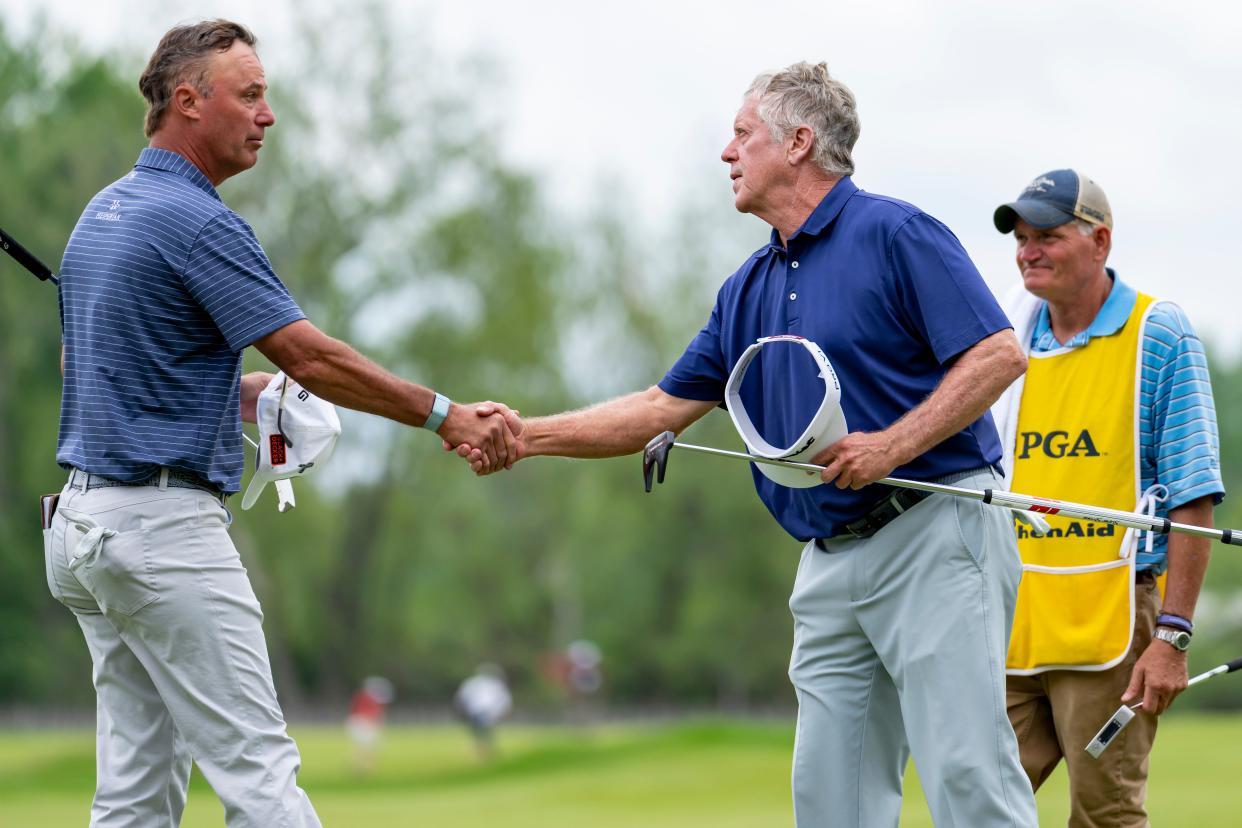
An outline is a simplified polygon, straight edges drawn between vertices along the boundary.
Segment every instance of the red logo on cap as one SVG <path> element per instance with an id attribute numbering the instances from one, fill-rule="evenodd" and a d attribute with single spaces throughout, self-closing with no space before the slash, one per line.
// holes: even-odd
<path id="1" fill-rule="evenodd" d="M 271 466 L 279 466 L 286 463 L 286 459 L 285 442 L 282 434 L 276 433 L 269 436 L 269 443 L 271 462 Z"/>

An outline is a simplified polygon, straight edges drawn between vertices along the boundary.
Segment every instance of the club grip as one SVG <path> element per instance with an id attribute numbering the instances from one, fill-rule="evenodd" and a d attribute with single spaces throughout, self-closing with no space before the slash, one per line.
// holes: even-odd
<path id="1" fill-rule="evenodd" d="M 1226 668 L 1225 673 L 1233 672 L 1242 669 L 1242 656 L 1229 662 L 1225 666 Z"/>
<path id="2" fill-rule="evenodd" d="M 1221 542 L 1226 544 L 1233 545 L 1242 546 L 1242 531 L 1227 529 L 1222 529 Z"/>
<path id="3" fill-rule="evenodd" d="M 0 248 L 9 254 L 20 264 L 41 280 L 46 281 L 53 278 L 50 269 L 2 229 L 0 229 Z"/>

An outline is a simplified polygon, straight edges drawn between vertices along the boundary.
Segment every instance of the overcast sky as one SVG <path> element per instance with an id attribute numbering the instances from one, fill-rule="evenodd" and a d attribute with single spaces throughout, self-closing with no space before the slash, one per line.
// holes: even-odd
<path id="1" fill-rule="evenodd" d="M 727 169 L 718 159 L 744 88 L 757 72 L 801 60 L 822 60 L 857 93 L 863 128 L 856 152 L 858 186 L 913 202 L 947 223 L 961 239 L 995 291 L 1004 291 L 1016 278 L 1011 241 L 992 230 L 990 213 L 1041 172 L 1064 166 L 1078 167 L 1099 182 L 1111 199 L 1116 225 L 1111 263 L 1138 288 L 1181 303 L 1201 332 L 1228 353 L 1242 352 L 1242 335 L 1235 325 L 1238 278 L 1233 257 L 1239 212 L 1235 202 L 1242 179 L 1242 111 L 1237 84 L 1242 76 L 1242 12 L 1235 3 L 1080 2 L 1058 0 L 1021 4 L 951 0 L 944 2 L 664 2 L 591 3 L 545 0 L 459 0 L 435 3 L 391 3 L 393 25 L 430 33 L 433 44 L 449 55 L 483 51 L 499 59 L 507 79 L 507 94 L 482 102 L 503 115 L 502 144 L 511 159 L 538 172 L 562 206 L 578 205 L 601 175 L 624 180 L 643 223 L 658 223 L 691 187 L 731 201 Z M 295 4 L 239 2 L 2 0 L 10 25 L 22 33 L 38 8 L 96 48 L 120 47 L 145 56 L 172 23 L 207 16 L 230 16 L 255 28 L 269 72 L 278 72 Z M 743 225 L 764 238 L 758 219 Z"/>

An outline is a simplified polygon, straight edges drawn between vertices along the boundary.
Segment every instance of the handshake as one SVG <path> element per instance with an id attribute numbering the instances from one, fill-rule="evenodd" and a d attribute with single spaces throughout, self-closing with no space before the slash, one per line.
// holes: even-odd
<path id="1" fill-rule="evenodd" d="M 488 401 L 474 404 L 451 404 L 449 413 L 438 430 L 445 451 L 453 451 L 466 460 L 477 475 L 482 476 L 510 468 L 527 454 L 527 448 L 522 440 L 524 426 L 518 412 L 501 403 Z"/>

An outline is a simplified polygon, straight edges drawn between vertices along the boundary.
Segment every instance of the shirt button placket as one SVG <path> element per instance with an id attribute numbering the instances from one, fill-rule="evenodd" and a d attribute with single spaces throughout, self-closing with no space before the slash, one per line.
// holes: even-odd
<path id="1" fill-rule="evenodd" d="M 794 302 L 798 299 L 797 287 L 794 277 L 793 271 L 797 270 L 799 263 L 797 259 L 791 259 L 787 273 L 786 286 L 787 284 L 787 298 L 789 302 Z M 794 308 L 791 306 L 787 308 L 786 316 L 788 328 L 792 331 L 798 317 Z"/>

